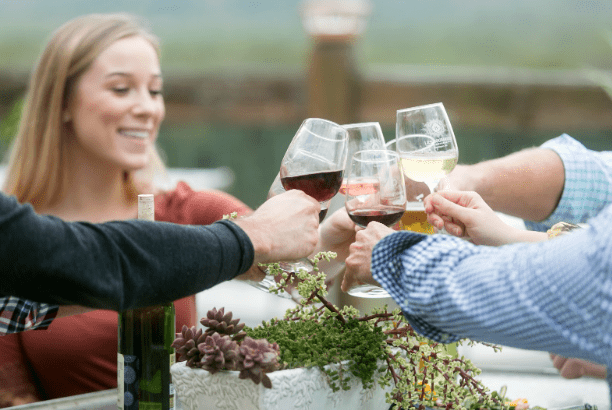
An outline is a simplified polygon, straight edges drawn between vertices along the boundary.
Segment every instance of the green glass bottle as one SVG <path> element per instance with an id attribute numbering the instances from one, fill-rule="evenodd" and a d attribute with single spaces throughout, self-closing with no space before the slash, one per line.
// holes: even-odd
<path id="1" fill-rule="evenodd" d="M 120 313 L 119 319 L 118 391 L 118 404 L 120 410 L 175 410 L 175 393 L 171 375 L 170 368 L 175 361 L 175 352 L 172 345 L 175 335 L 175 305 L 171 302 L 166 304 L 136 309 Z M 154 208 L 153 195 L 138 195 L 138 219 L 154 221 Z M 132 372 L 131 368 L 133 362 L 136 378 L 135 383 L 130 384 Z M 135 400 L 131 401 L 131 396 L 135 390 L 137 394 Z"/>
<path id="2" fill-rule="evenodd" d="M 138 410 L 138 385 L 140 370 L 140 350 L 141 344 L 139 338 L 140 332 L 138 331 L 140 324 L 134 310 L 119 312 L 118 323 L 118 348 L 117 371 L 118 399 L 117 405 L 119 410 Z"/>

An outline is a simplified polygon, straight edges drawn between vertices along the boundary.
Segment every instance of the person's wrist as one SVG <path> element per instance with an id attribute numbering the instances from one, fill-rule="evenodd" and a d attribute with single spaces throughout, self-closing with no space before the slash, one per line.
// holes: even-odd
<path id="1" fill-rule="evenodd" d="M 248 217 L 238 219 L 233 222 L 241 228 L 247 235 L 251 241 L 254 251 L 254 264 L 256 265 L 260 263 L 268 262 L 268 257 L 271 253 L 271 243 L 266 239 L 265 234 L 260 228 L 257 223 L 253 223 Z"/>

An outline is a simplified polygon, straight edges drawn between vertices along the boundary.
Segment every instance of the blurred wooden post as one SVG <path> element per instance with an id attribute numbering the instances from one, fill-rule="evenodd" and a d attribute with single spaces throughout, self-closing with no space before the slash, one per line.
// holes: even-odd
<path id="1" fill-rule="evenodd" d="M 359 117 L 360 81 L 354 54 L 354 43 L 363 31 L 370 11 L 370 3 L 365 0 L 311 0 L 305 2 L 302 15 L 305 30 L 314 39 L 314 45 L 308 69 L 307 92 L 308 97 L 307 108 L 307 116 L 327 119 L 342 124 L 357 122 Z"/>

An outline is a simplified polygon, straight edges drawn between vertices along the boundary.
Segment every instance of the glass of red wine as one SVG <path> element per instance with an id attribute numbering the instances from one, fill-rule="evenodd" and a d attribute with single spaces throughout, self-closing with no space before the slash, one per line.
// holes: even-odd
<path id="1" fill-rule="evenodd" d="M 320 202 L 321 210 L 319 217 L 320 222 L 324 219 L 331 199 L 336 195 L 342 183 L 347 152 L 348 136 L 346 129 L 335 123 L 324 119 L 310 118 L 304 121 L 298 129 L 291 142 L 282 160 L 280 171 L 270 189 L 268 197 L 293 189 L 299 189 Z M 294 261 L 280 261 L 279 265 L 282 270 L 289 273 L 304 270 L 308 272 L 313 271 L 313 266 L 309 259 L 304 258 Z M 256 287 L 266 292 L 275 283 L 274 275 L 267 275 L 262 281 L 250 283 Z M 290 298 L 293 297 L 285 292 L 279 292 L 279 296 Z"/>
<path id="2" fill-rule="evenodd" d="M 396 224 L 402 217 L 406 208 L 406 193 L 399 155 L 395 152 L 384 149 L 379 150 L 365 150 L 356 152 L 353 156 L 347 169 L 347 181 L 345 197 L 345 206 L 348 214 L 352 221 L 364 229 L 370 222 L 375 221 L 390 227 Z M 368 298 L 377 298 L 387 297 L 391 296 L 381 287 L 367 284 L 360 284 L 351 288 L 347 293 L 353 296 Z"/>
<path id="3" fill-rule="evenodd" d="M 342 182 L 347 152 L 348 134 L 345 128 L 331 121 L 315 118 L 309 118 L 302 123 L 292 140 L 281 163 L 280 175 L 281 183 L 286 190 L 299 189 L 322 203 L 329 201 L 338 191 Z"/>

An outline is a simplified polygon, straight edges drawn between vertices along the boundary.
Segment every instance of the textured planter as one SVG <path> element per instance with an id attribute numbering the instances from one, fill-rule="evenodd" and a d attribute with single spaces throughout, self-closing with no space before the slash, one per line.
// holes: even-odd
<path id="1" fill-rule="evenodd" d="M 371 389 L 363 390 L 360 380 L 356 379 L 352 381 L 350 390 L 333 392 L 327 383 L 324 373 L 315 368 L 306 369 L 302 368 L 278 371 L 267 374 L 272 382 L 272 390 L 253 383 L 250 379 L 244 380 L 238 379 L 238 371 L 223 371 L 213 374 L 201 369 L 193 369 L 186 366 L 184 362 L 174 364 L 171 368 L 174 385 L 183 410 L 312 410 L 329 409 L 364 410 L 387 409 L 391 406 L 385 401 L 385 391 L 377 385 Z"/>

